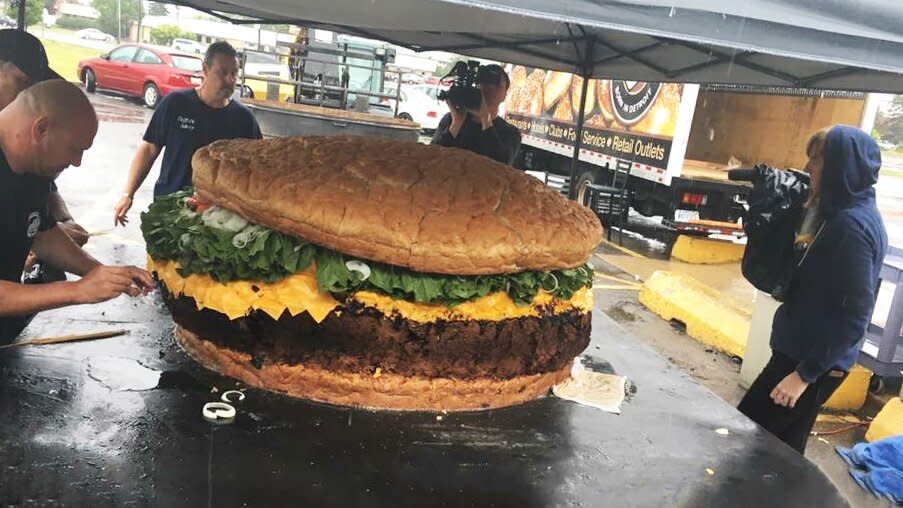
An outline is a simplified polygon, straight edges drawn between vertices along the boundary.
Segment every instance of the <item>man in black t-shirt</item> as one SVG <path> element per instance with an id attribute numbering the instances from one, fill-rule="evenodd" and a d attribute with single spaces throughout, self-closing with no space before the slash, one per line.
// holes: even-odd
<path id="1" fill-rule="evenodd" d="M 63 79 L 49 67 L 46 53 L 40 41 L 31 34 L 20 30 L 8 29 L 0 31 L 0 111 L 10 104 L 18 94 L 33 84 L 52 79 Z M 87 231 L 75 222 L 55 185 L 51 182 L 51 190 L 48 196 L 50 214 L 64 232 L 80 246 L 85 244 L 89 237 Z M 42 265 L 34 270 L 37 281 L 56 280 L 65 280 L 65 275 L 54 269 Z M 32 254 L 25 266 L 25 272 L 31 271 L 37 259 Z"/>
<path id="2" fill-rule="evenodd" d="M 9 342 L 17 336 L 36 312 L 74 304 L 102 302 L 125 293 L 135 297 L 153 287 L 149 274 L 140 268 L 104 266 L 77 246 L 56 224 L 49 212 L 47 198 L 50 191 L 49 183 L 70 165 L 79 166 L 83 153 L 93 142 L 98 126 L 95 111 L 85 96 L 76 86 L 61 80 L 50 80 L 35 85 L 20 93 L 14 101 L 0 112 L 0 231 L 4 235 L 0 247 L 0 343 Z M 29 250 L 33 250 L 43 260 L 67 272 L 82 276 L 78 281 L 28 285 L 21 284 L 22 267 Z"/>
<path id="3" fill-rule="evenodd" d="M 521 135 L 519 130 L 498 116 L 499 107 L 505 100 L 510 84 L 510 80 L 503 68 L 495 64 L 481 66 L 477 78 L 477 83 L 482 93 L 483 99 L 479 110 L 466 111 L 459 109 L 449 101 L 450 112 L 442 118 L 431 143 L 444 146 L 463 148 L 488 157 L 506 164 L 512 164 L 521 142 Z"/>
<path id="4" fill-rule="evenodd" d="M 258 139 L 262 137 L 258 124 L 250 111 L 238 102 L 231 100 L 236 81 L 238 66 L 235 49 L 227 43 L 220 41 L 208 46 L 203 65 L 204 80 L 200 87 L 172 93 L 164 98 L 157 107 L 131 164 L 125 190 L 114 211 L 114 224 L 125 225 L 128 221 L 127 213 L 132 205 L 134 194 L 144 181 L 157 157 L 165 148 L 160 174 L 154 188 L 154 197 L 172 193 L 192 183 L 191 159 L 197 150 L 219 139 L 247 138 Z"/>

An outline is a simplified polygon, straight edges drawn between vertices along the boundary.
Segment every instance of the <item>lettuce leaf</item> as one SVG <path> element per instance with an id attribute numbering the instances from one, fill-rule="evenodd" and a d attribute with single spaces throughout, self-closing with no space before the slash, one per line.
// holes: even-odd
<path id="1" fill-rule="evenodd" d="M 354 258 L 260 226 L 249 225 L 237 233 L 205 225 L 201 215 L 193 211 L 186 202 L 194 193 L 193 187 L 159 198 L 141 216 L 141 229 L 147 244 L 148 254 L 155 259 L 177 261 L 180 266 L 180 275 L 187 276 L 195 273 L 208 274 L 216 281 L 226 283 L 235 280 L 258 280 L 274 282 L 306 269 L 316 261 L 316 279 L 320 290 L 336 295 L 343 295 L 362 290 L 374 291 L 400 299 L 421 303 L 438 303 L 452 306 L 503 290 L 519 305 L 528 305 L 540 290 L 549 292 L 562 299 L 570 299 L 578 290 L 592 286 L 593 270 L 587 265 L 571 269 L 539 272 L 533 271 L 499 275 L 463 276 L 423 273 L 383 263 L 365 261 L 372 273 L 365 281 L 359 272 L 347 269 L 346 262 Z"/>

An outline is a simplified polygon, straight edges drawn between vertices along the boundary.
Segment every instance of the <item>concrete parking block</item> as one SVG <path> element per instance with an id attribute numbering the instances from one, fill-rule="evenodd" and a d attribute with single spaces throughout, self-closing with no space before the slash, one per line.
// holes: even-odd
<path id="1" fill-rule="evenodd" d="M 639 301 L 649 309 L 668 321 L 677 320 L 685 325 L 687 334 L 705 344 L 732 356 L 742 357 L 750 327 L 751 315 L 748 311 L 725 299 L 721 293 L 689 276 L 669 271 L 656 271 L 644 284 L 639 295 Z"/>

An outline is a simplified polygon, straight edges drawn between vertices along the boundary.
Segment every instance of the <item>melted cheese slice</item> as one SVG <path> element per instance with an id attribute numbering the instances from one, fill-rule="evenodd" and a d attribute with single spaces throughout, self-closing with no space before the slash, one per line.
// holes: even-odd
<path id="1" fill-rule="evenodd" d="M 261 310 L 276 320 L 287 310 L 293 317 L 307 311 L 318 324 L 341 304 L 329 294 L 318 292 L 314 263 L 308 269 L 273 283 L 242 281 L 235 281 L 225 284 L 217 282 L 207 275 L 196 273 L 183 278 L 177 271 L 178 264 L 171 261 L 155 261 L 148 257 L 148 270 L 157 272 L 159 278 L 173 294 L 186 296 L 194 299 L 199 310 L 205 308 L 225 314 L 231 319 L 242 317 L 255 310 Z M 588 313 L 593 307 L 593 295 L 591 288 L 582 288 L 568 300 L 561 300 L 540 291 L 530 305 L 518 305 L 504 292 L 495 293 L 451 307 L 439 304 L 425 304 L 398 300 L 370 291 L 360 291 L 353 294 L 352 298 L 389 316 L 396 314 L 416 322 L 432 322 L 440 320 L 497 320 L 522 317 L 538 316 L 542 308 L 552 306 L 554 314 L 575 310 Z"/>

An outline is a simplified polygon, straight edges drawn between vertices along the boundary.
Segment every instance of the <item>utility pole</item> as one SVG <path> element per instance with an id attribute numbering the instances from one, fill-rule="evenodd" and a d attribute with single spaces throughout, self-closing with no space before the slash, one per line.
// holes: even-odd
<path id="1" fill-rule="evenodd" d="M 17 5 L 18 9 L 17 14 L 17 26 L 18 30 L 22 31 L 26 31 L 26 0 L 17 0 Z"/>
<path id="2" fill-rule="evenodd" d="M 144 0 L 137 0 L 138 4 L 138 9 L 137 32 L 137 43 L 143 43 L 142 32 L 142 26 L 144 7 Z"/>
<path id="3" fill-rule="evenodd" d="M 121 43 L 122 39 L 121 28 L 122 19 L 121 18 L 121 0 L 117 0 L 117 42 Z"/>

